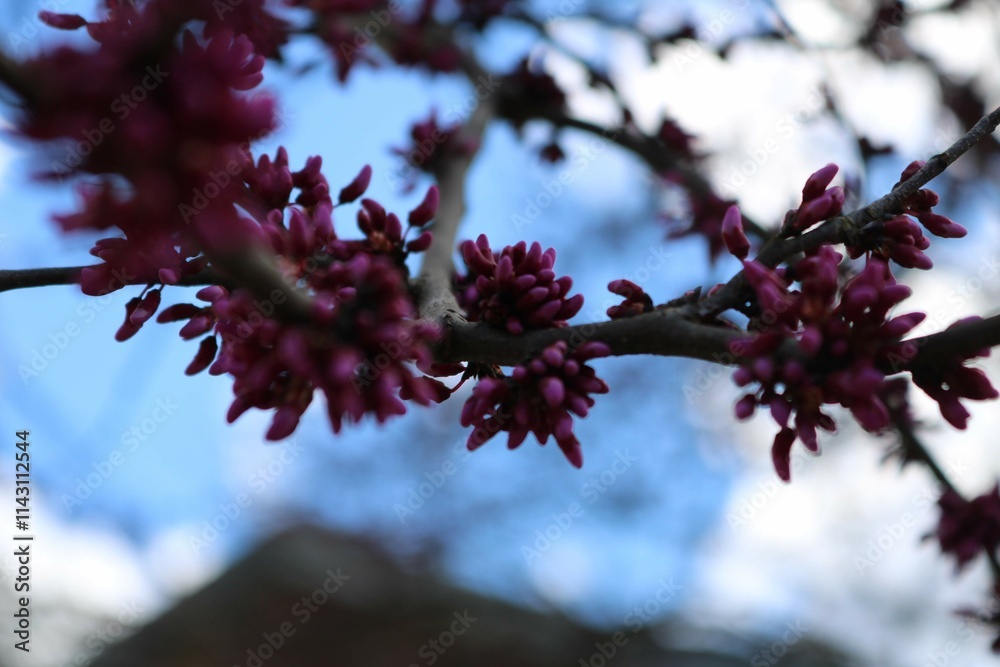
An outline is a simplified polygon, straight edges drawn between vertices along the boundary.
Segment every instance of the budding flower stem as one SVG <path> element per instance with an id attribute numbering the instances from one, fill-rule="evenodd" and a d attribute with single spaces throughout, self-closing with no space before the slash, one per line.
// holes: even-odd
<path id="1" fill-rule="evenodd" d="M 897 185 L 892 191 L 863 208 L 856 210 L 848 215 L 831 219 L 803 235 L 784 239 L 776 238 L 767 243 L 755 259 L 771 269 L 795 254 L 827 245 L 846 242 L 856 235 L 856 231 L 872 220 L 881 219 L 883 215 L 899 211 L 903 201 L 911 196 L 979 142 L 994 132 L 1000 124 L 1000 106 L 980 120 L 969 131 L 943 152 L 934 156 L 920 169 L 907 180 Z M 743 297 L 749 295 L 749 287 L 741 270 L 723 288 L 694 306 L 695 313 L 701 318 L 716 315 L 741 303 Z"/>

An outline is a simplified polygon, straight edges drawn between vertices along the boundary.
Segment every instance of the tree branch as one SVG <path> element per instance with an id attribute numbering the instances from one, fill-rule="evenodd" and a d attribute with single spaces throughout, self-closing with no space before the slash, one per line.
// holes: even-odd
<path id="1" fill-rule="evenodd" d="M 865 224 L 888 213 L 894 213 L 900 210 L 902 202 L 942 172 L 962 155 L 987 136 L 993 133 L 1000 124 L 1000 107 L 978 121 L 976 125 L 944 152 L 931 157 L 921 169 L 906 181 L 899 184 L 889 193 L 866 206 L 847 215 L 832 219 L 815 229 L 800 236 L 782 239 L 777 238 L 766 244 L 755 259 L 767 266 L 774 267 L 791 256 L 829 244 L 849 242 Z M 741 270 L 717 293 L 692 306 L 700 317 L 715 315 L 744 302 L 750 294 L 749 287 Z"/>
<path id="2" fill-rule="evenodd" d="M 538 354 L 541 350 L 557 341 L 564 340 L 574 347 L 588 341 L 602 342 L 609 346 L 613 355 L 638 355 L 680 356 L 727 364 L 735 364 L 739 357 L 730 352 L 730 345 L 748 336 L 740 330 L 700 324 L 689 319 L 678 309 L 656 311 L 633 317 L 567 327 L 537 330 L 515 335 L 483 323 L 453 325 L 449 345 L 438 353 L 441 362 L 465 361 L 501 365 L 513 365 L 522 363 Z"/>
<path id="3" fill-rule="evenodd" d="M 748 289 L 741 271 L 718 293 L 693 305 L 657 311 L 628 318 L 531 332 L 515 336 L 487 325 L 466 323 L 451 290 L 452 256 L 457 231 L 465 211 L 465 177 L 474 157 L 472 153 L 447 160 L 437 173 L 442 196 L 434 229 L 436 242 L 427 250 L 416 284 L 420 317 L 443 325 L 449 330 L 435 354 L 441 362 L 466 361 L 503 365 L 520 364 L 557 340 L 581 343 L 590 340 L 606 343 L 614 355 L 642 354 L 689 357 L 727 365 L 737 363 L 740 357 L 731 351 L 731 345 L 749 335 L 739 330 L 699 323 L 701 319 L 731 307 Z M 1000 109 L 996 109 L 945 152 L 930 159 L 924 167 L 890 193 L 862 209 L 833 220 L 802 236 L 776 240 L 766 245 L 756 259 L 773 267 L 785 258 L 825 244 L 842 242 L 867 222 L 899 208 L 900 202 L 923 186 L 1000 124 Z M 970 322 L 924 337 L 910 340 L 918 347 L 917 355 L 898 371 L 922 364 L 934 364 L 962 353 L 1000 345 L 1000 314 L 978 321 Z M 61 268 L 0 271 L 0 292 L 27 287 L 77 283 L 82 266 Z M 487 99 L 477 108 L 463 130 L 470 138 L 481 139 L 496 109 Z M 182 280 L 181 285 L 224 284 L 225 278 L 210 270 Z M 254 293 L 268 299 L 267 289 L 274 286 L 265 280 Z M 244 263 L 248 273 L 259 276 L 255 269 Z M 243 285 L 247 276 L 231 276 Z"/>
<path id="4" fill-rule="evenodd" d="M 80 284 L 80 272 L 89 266 L 77 266 L 75 267 L 65 267 L 13 270 L 0 270 L 0 293 L 17 289 L 58 285 Z M 196 274 L 182 278 L 176 285 L 180 286 L 192 286 L 225 285 L 229 282 L 212 269 L 207 269 Z M 149 284 L 144 280 L 135 280 L 125 284 L 144 285 Z"/>
<path id="5" fill-rule="evenodd" d="M 481 101 L 460 131 L 460 138 L 476 148 L 441 161 L 435 172 L 440 192 L 440 201 L 433 228 L 434 240 L 429 249 L 424 253 L 420 271 L 415 282 L 417 308 L 421 318 L 442 325 L 445 329 L 466 322 L 453 292 L 452 277 L 454 271 L 453 256 L 458 229 L 466 211 L 466 177 L 490 121 L 495 115 L 495 104 L 490 97 Z M 469 58 L 465 63 L 466 74 L 474 86 L 477 78 L 485 73 Z M 447 330 L 446 337 L 442 344 L 447 345 Z"/>

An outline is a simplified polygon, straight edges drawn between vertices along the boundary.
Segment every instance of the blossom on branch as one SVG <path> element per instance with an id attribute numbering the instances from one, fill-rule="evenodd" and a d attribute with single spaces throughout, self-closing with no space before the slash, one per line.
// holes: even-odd
<path id="1" fill-rule="evenodd" d="M 790 478 L 789 453 L 795 438 L 800 439 L 809 451 L 818 452 L 816 429 L 835 430 L 834 420 L 821 409 L 824 404 L 838 404 L 846 408 L 864 429 L 875 433 L 889 426 L 889 413 L 878 392 L 886 376 L 882 368 L 892 345 L 924 319 L 924 313 L 911 313 L 889 319 L 888 312 L 911 294 L 909 288 L 897 284 L 884 260 L 870 258 L 864 270 L 839 289 L 839 264 L 843 256 L 825 245 L 798 262 L 793 271 L 801 289 L 792 291 L 786 279 L 756 262 L 745 262 L 745 275 L 756 293 L 759 307 L 758 334 L 740 344 L 744 361 L 733 377 L 738 386 L 759 385 L 757 391 L 745 395 L 737 405 L 737 416 L 744 419 L 752 415 L 757 405 L 767 405 L 781 430 L 775 440 L 772 453 L 779 476 L 786 481 Z"/>
<path id="2" fill-rule="evenodd" d="M 469 274 L 459 278 L 460 291 L 459 299 L 470 321 L 484 321 L 517 335 L 527 330 L 562 326 L 583 307 L 583 295 L 567 296 L 574 281 L 569 277 L 557 278 L 553 270 L 556 254 L 554 249 L 545 250 L 536 242 L 529 247 L 524 241 L 506 247 L 499 253 L 492 252 L 486 235 L 480 235 L 476 241 L 466 240 L 460 247 Z"/>
<path id="3" fill-rule="evenodd" d="M 831 188 L 827 187 L 840 169 L 836 164 L 830 163 L 812 174 L 808 179 L 802 190 L 802 202 L 798 208 L 787 213 L 784 221 L 783 228 L 791 233 L 801 233 L 818 222 L 834 217 L 841 212 L 844 202 L 844 191 L 842 187 L 838 186 Z"/>
<path id="4" fill-rule="evenodd" d="M 521 445 L 530 432 L 534 435 L 543 446 L 551 434 L 569 462 L 577 468 L 582 466 L 582 449 L 572 430 L 574 416 L 585 417 L 595 402 L 590 395 L 608 393 L 608 387 L 586 363 L 591 359 L 608 356 L 611 350 L 603 343 L 587 342 L 570 351 L 566 341 L 560 341 L 548 347 L 537 357 L 523 365 L 516 366 L 510 376 L 505 378 L 484 378 L 474 387 L 472 395 L 464 405 L 461 416 L 462 425 L 474 429 L 468 440 L 468 448 L 473 451 L 502 430 L 508 433 L 508 448 L 513 449 Z"/>
<path id="5" fill-rule="evenodd" d="M 939 201 L 938 195 L 930 189 L 920 189 L 903 201 L 900 210 L 888 216 L 885 220 L 860 230 L 857 240 L 847 245 L 848 253 L 853 259 L 869 252 L 893 261 L 902 267 L 926 270 L 932 268 L 933 263 L 924 253 L 930 246 L 930 240 L 923 235 L 921 226 L 933 235 L 945 238 L 962 238 L 968 233 L 966 229 L 948 218 L 932 211 Z M 902 173 L 900 182 L 905 182 L 925 164 L 921 161 L 914 161 Z"/>

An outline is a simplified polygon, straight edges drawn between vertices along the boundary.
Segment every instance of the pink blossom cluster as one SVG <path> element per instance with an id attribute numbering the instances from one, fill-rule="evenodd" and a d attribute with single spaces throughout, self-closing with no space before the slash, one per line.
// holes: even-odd
<path id="1" fill-rule="evenodd" d="M 843 256 L 828 245 L 811 251 L 789 268 L 771 269 L 756 261 L 745 261 L 749 248 L 738 210 L 734 205 L 723 217 L 722 239 L 730 252 L 744 262 L 744 276 L 755 294 L 753 326 L 757 336 L 740 343 L 737 353 L 744 361 L 733 377 L 738 386 L 756 385 L 758 389 L 741 397 L 735 408 L 738 418 L 750 418 L 758 405 L 766 405 L 780 428 L 772 446 L 772 457 L 780 478 L 789 480 L 791 447 L 797 438 L 811 451 L 818 451 L 817 428 L 833 432 L 836 423 L 821 407 L 834 403 L 846 408 L 865 430 L 878 433 L 890 424 L 890 411 L 883 399 L 889 397 L 887 375 L 910 369 L 914 383 L 938 402 L 943 416 L 956 428 L 965 428 L 969 414 L 958 399 L 985 400 L 999 396 L 982 371 L 966 366 L 966 361 L 989 354 L 987 349 L 934 365 L 899 366 L 917 355 L 914 344 L 899 341 L 925 319 L 926 314 L 917 312 L 890 317 L 889 312 L 911 294 L 910 288 L 897 284 L 884 254 L 871 252 L 862 271 L 841 286 L 840 265 Z M 838 169 L 831 163 L 810 176 L 803 190 L 803 203 L 785 217 L 785 230 L 796 233 L 840 213 L 843 203 L 842 189 L 828 187 Z M 965 229 L 930 210 L 938 198 L 927 190 L 920 190 L 904 202 L 903 210 L 927 221 L 935 231 L 956 236 Z M 916 172 L 921 163 L 913 163 L 903 174 L 903 181 Z M 906 410 L 895 404 L 892 409 L 904 414 Z M 794 281 L 800 288 L 789 289 Z"/>
<path id="2" fill-rule="evenodd" d="M 431 242 L 430 232 L 420 230 L 433 219 L 439 198 L 435 186 L 409 215 L 406 230 L 399 218 L 372 199 L 362 199 L 357 219 L 363 238 L 342 238 L 334 231 L 332 201 L 319 157 L 308 159 L 305 169 L 291 173 L 285 149 L 279 149 L 274 161 L 265 155 L 245 170 L 248 195 L 257 206 L 274 206 L 254 225 L 247 221 L 247 230 L 278 259 L 287 282 L 304 287 L 312 308 L 308 322 L 285 322 L 270 316 L 288 295 L 278 290 L 263 302 L 244 289 L 210 286 L 199 291 L 197 297 L 208 305 L 181 303 L 165 309 L 158 318 L 159 322 L 186 321 L 179 334 L 188 340 L 205 335 L 187 372 L 193 374 L 208 368 L 212 375 L 233 375 L 235 399 L 227 415 L 230 422 L 251 408 L 275 411 L 268 439 L 281 439 L 291 434 L 317 389 L 323 393 L 331 426 L 338 432 L 345 420 L 357 422 L 370 413 L 380 422 L 405 411 L 402 398 L 425 405 L 442 399 L 438 382 L 414 372 L 413 364 L 430 365 L 428 346 L 439 335 L 435 326 L 418 320 L 408 288 L 405 261 L 409 253 L 425 249 Z M 337 196 L 341 204 L 363 196 L 372 175 L 367 166 Z M 411 229 L 416 231 L 415 239 L 405 240 Z"/>
<path id="3" fill-rule="evenodd" d="M 567 296 L 573 284 L 570 277 L 557 278 L 553 269 L 556 255 L 554 248 L 545 250 L 536 242 L 529 247 L 524 241 L 505 247 L 499 254 L 493 251 L 486 236 L 481 234 L 476 241 L 466 240 L 460 248 L 469 274 L 458 278 L 460 288 L 459 299 L 470 321 L 483 321 L 502 328 L 513 334 L 520 334 L 526 330 L 562 326 L 582 308 L 583 295 Z"/>
<path id="4" fill-rule="evenodd" d="M 745 262 L 745 275 L 758 297 L 760 332 L 741 346 L 745 363 L 733 376 L 739 387 L 756 383 L 759 389 L 740 398 L 735 414 L 743 420 L 752 415 L 757 405 L 766 405 L 781 429 L 774 441 L 772 454 L 779 476 L 788 480 L 790 448 L 797 437 L 811 451 L 818 451 L 816 428 L 834 431 L 834 420 L 821 409 L 824 404 L 838 404 L 848 409 L 862 427 L 876 433 L 890 424 L 888 410 L 877 393 L 885 375 L 880 364 L 887 352 L 886 347 L 918 325 L 926 317 L 920 312 L 889 318 L 887 313 L 910 294 L 910 289 L 896 283 L 884 261 L 871 257 L 863 271 L 838 290 L 839 266 L 842 255 L 829 247 L 822 247 L 794 265 L 794 275 L 801 289 L 789 291 L 788 271 L 774 271 L 754 261 Z"/>
<path id="5" fill-rule="evenodd" d="M 19 64 L 18 76 L 26 104 L 15 125 L 22 136 L 49 144 L 54 152 L 49 177 L 90 176 L 80 188 L 81 205 L 77 211 L 55 217 L 64 230 L 115 230 L 121 234 L 98 242 L 91 252 L 103 262 L 84 270 L 80 280 L 85 293 L 98 296 L 133 282 L 172 284 L 205 268 L 200 246 L 210 239 L 238 236 L 241 225 L 231 204 L 240 196 L 239 168 L 246 145 L 270 132 L 275 125 L 274 103 L 267 95 L 246 95 L 261 82 L 264 59 L 249 36 L 235 33 L 228 27 L 244 20 L 264 30 L 260 2 L 242 2 L 225 23 L 218 22 L 210 1 L 151 1 L 138 6 L 123 2 L 108 2 L 105 20 L 91 23 L 73 15 L 43 14 L 43 19 L 61 28 L 86 27 L 97 48 L 60 47 L 42 52 Z"/>
<path id="6" fill-rule="evenodd" d="M 469 449 L 476 449 L 502 430 L 508 433 L 508 449 L 518 448 L 531 432 L 543 446 L 551 435 L 569 462 L 577 468 L 582 466 L 582 450 L 573 432 L 573 415 L 585 417 L 595 402 L 590 395 L 608 393 L 608 387 L 585 362 L 610 355 L 610 349 L 602 343 L 587 342 L 572 350 L 565 341 L 559 341 L 548 347 L 537 357 L 522 365 L 516 366 L 508 378 L 483 378 L 474 388 L 472 395 L 464 405 L 461 416 L 461 425 L 474 428 L 468 440 Z"/>
<path id="7" fill-rule="evenodd" d="M 439 383 L 416 372 L 412 365 L 431 366 L 427 344 L 439 335 L 435 326 L 418 321 L 408 287 L 407 256 L 428 248 L 439 195 L 434 187 L 404 221 L 372 199 L 363 199 L 356 217 L 361 237 L 344 238 L 334 231 L 333 208 L 361 199 L 372 178 L 367 166 L 333 199 L 319 156 L 310 158 L 302 169 L 292 171 L 285 149 L 254 161 L 248 146 L 275 128 L 274 102 L 267 96 L 246 94 L 260 84 L 265 56 L 275 56 L 286 38 L 285 24 L 265 11 L 263 0 L 228 3 L 153 0 L 139 5 L 109 0 L 103 20 L 91 22 L 74 15 L 43 14 L 43 20 L 65 30 L 85 27 L 98 46 L 88 50 L 62 46 L 21 63 L 26 105 L 17 129 L 31 140 L 66 143 L 82 136 L 90 142 L 51 171 L 55 176 L 88 175 L 79 211 L 56 217 L 63 228 L 115 231 L 91 250 L 103 263 L 82 270 L 81 283 L 84 293 L 98 295 L 132 284 L 146 284 L 140 295 L 130 300 L 116 339 L 127 340 L 158 312 L 164 288 L 203 273 L 215 254 L 259 253 L 274 260 L 289 285 L 265 298 L 223 281 L 198 291 L 199 304 L 179 303 L 160 311 L 159 322 L 183 322 L 181 337 L 202 340 L 187 372 L 233 376 L 235 399 L 229 412 L 230 422 L 252 407 L 275 412 L 267 437 L 277 440 L 291 434 L 317 389 L 324 394 L 333 430 L 371 413 L 380 421 L 404 411 L 402 399 L 424 404 L 442 397 Z M 309 300 L 306 321 L 285 321 L 271 317 L 291 295 L 293 289 Z"/>

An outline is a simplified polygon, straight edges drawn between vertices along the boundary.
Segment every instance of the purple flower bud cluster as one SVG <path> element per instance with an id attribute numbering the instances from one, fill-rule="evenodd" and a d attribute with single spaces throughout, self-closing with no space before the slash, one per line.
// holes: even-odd
<path id="1" fill-rule="evenodd" d="M 741 344 L 744 365 L 733 374 L 737 386 L 760 385 L 757 390 L 742 397 L 735 408 L 739 419 L 750 418 L 757 405 L 766 405 L 781 429 L 774 441 L 772 454 L 779 476 L 787 481 L 790 475 L 789 451 L 797 437 L 811 451 L 818 451 L 816 429 L 835 430 L 834 420 L 822 411 L 823 404 L 838 404 L 846 408 L 864 429 L 876 433 L 889 425 L 889 412 L 879 393 L 886 376 L 882 368 L 895 343 L 924 319 L 924 313 L 912 313 L 889 318 L 888 312 L 911 294 L 909 288 L 897 284 L 884 260 L 870 257 L 864 269 L 839 290 L 839 264 L 843 256 L 825 245 L 796 263 L 793 273 L 801 289 L 789 290 L 786 272 L 777 272 L 755 262 L 745 262 L 745 276 L 756 293 L 760 314 L 755 320 L 761 332 Z"/>
<path id="2" fill-rule="evenodd" d="M 417 320 L 414 305 L 407 288 L 405 254 L 427 247 L 431 240 L 427 231 L 406 243 L 399 218 L 373 200 L 363 199 L 357 220 L 364 239 L 343 239 L 334 232 L 333 205 L 320 158 L 310 158 L 302 171 L 290 172 L 286 150 L 279 148 L 275 158 L 245 159 L 246 208 L 263 208 L 259 221 L 244 219 L 246 236 L 272 253 L 290 284 L 303 285 L 314 306 L 308 323 L 285 323 L 271 317 L 288 295 L 279 291 L 263 302 L 244 290 L 210 285 L 196 294 L 204 304 L 179 303 L 162 310 L 158 322 L 185 322 L 179 333 L 183 339 L 203 338 L 186 373 L 231 374 L 234 380 L 235 399 L 227 417 L 232 421 L 251 408 L 275 411 L 268 439 L 282 439 L 293 431 L 316 390 L 323 392 L 332 428 L 338 432 L 344 421 L 358 421 L 371 412 L 379 422 L 405 411 L 402 400 L 412 400 L 424 405 L 447 397 L 438 381 L 414 373 L 413 364 L 432 367 L 427 345 L 438 337 L 437 327 Z M 127 319 L 117 337 L 127 338 L 152 316 L 160 302 L 160 290 L 149 290 L 127 304 Z M 422 202 L 408 215 L 409 227 L 418 229 L 433 220 L 438 202 L 438 188 L 432 187 Z M 343 203 L 361 198 L 372 175 L 367 166 L 338 194 Z"/>
<path id="3" fill-rule="evenodd" d="M 235 399 L 226 418 L 232 422 L 249 408 L 276 410 L 267 438 L 275 440 L 290 436 L 317 389 L 325 395 L 327 412 L 333 431 L 338 432 L 345 420 L 357 422 L 370 412 L 380 422 L 406 411 L 398 395 L 404 391 L 410 399 L 426 406 L 436 398 L 436 389 L 423 377 L 412 373 L 409 361 L 429 362 L 426 343 L 436 338 L 435 327 L 414 320 L 414 308 L 401 275 L 388 258 L 360 253 L 349 261 L 339 262 L 310 276 L 311 283 L 323 286 L 314 293 L 315 310 L 308 326 L 290 325 L 265 317 L 268 304 L 257 301 L 241 289 L 230 294 L 221 288 L 213 293 L 200 292 L 200 298 L 211 298 L 211 312 L 216 316 L 215 331 L 223 343 L 208 372 L 216 375 L 226 373 L 233 375 Z"/>
<path id="4" fill-rule="evenodd" d="M 843 207 L 845 197 L 843 188 L 839 186 L 827 188 L 840 169 L 836 164 L 830 163 L 812 174 L 807 180 L 802 191 L 802 201 L 799 207 L 787 213 L 782 227 L 787 231 L 793 233 L 800 233 L 819 222 L 834 217 L 840 213 Z"/>
<path id="5" fill-rule="evenodd" d="M 941 514 L 936 531 L 941 550 L 954 556 L 958 569 L 962 569 L 982 551 L 995 553 L 1000 544 L 1000 485 L 996 485 L 991 491 L 971 500 L 966 500 L 951 488 L 946 489 L 938 501 Z"/>
<path id="6" fill-rule="evenodd" d="M 264 20 L 260 2 L 244 2 L 233 8 L 224 26 L 209 3 L 192 0 L 177 2 L 154 0 L 140 5 L 109 1 L 104 21 L 87 22 L 80 17 L 44 13 L 43 20 L 64 30 L 85 26 L 97 48 L 62 46 L 43 51 L 18 64 L 18 78 L 25 82 L 23 110 L 16 122 L 17 131 L 29 139 L 53 144 L 56 157 L 47 175 L 51 178 L 90 177 L 80 188 L 81 203 L 77 211 L 54 217 L 64 230 L 114 230 L 114 236 L 98 241 L 91 252 L 103 262 L 84 271 L 80 281 L 85 294 L 102 295 L 132 282 L 174 284 L 204 268 L 200 247 L 207 237 L 237 236 L 242 226 L 232 205 L 240 196 L 241 146 L 270 132 L 275 124 L 273 101 L 265 95 L 244 95 L 261 82 L 264 60 L 251 38 L 226 27 Z M 184 28 L 197 25 L 198 34 Z"/>
<path id="7" fill-rule="evenodd" d="M 879 256 L 893 261 L 904 268 L 929 269 L 933 266 L 931 259 L 923 252 L 929 248 L 930 240 L 922 234 L 921 226 L 933 235 L 943 238 L 962 238 L 968 233 L 966 229 L 948 218 L 932 211 L 939 201 L 938 195 L 930 189 L 920 189 L 905 200 L 899 213 L 873 226 L 871 231 L 863 230 L 859 242 L 847 246 L 850 257 L 855 258 L 869 251 Z M 905 182 L 924 166 L 924 161 L 914 161 L 902 173 L 900 182 Z"/>
<path id="8" fill-rule="evenodd" d="M 504 329 L 513 334 L 520 334 L 527 330 L 566 326 L 566 320 L 576 315 L 583 306 L 583 295 L 567 296 L 573 284 L 570 277 L 557 278 L 553 269 L 556 253 L 554 249 L 545 250 L 536 242 L 529 247 L 524 241 L 506 247 L 499 253 L 492 252 L 486 235 L 480 235 L 476 241 L 467 240 L 461 244 L 460 249 L 469 273 L 457 279 L 460 286 L 459 301 L 470 321 L 483 321 Z"/>
<path id="9" fill-rule="evenodd" d="M 515 367 L 509 378 L 484 378 L 476 385 L 461 414 L 461 425 L 475 428 L 467 441 L 469 449 L 473 451 L 502 430 L 508 433 L 508 448 L 513 449 L 521 445 L 530 432 L 534 435 L 543 446 L 551 434 L 569 462 L 578 469 L 583 464 L 581 446 L 573 433 L 573 415 L 585 417 L 595 402 L 590 395 L 608 393 L 608 387 L 585 362 L 610 355 L 610 349 L 601 342 L 588 342 L 571 351 L 565 341 L 558 341 L 528 363 Z"/>
<path id="10" fill-rule="evenodd" d="M 405 274 L 409 274 L 404 260 L 412 252 L 421 252 L 429 248 L 433 240 L 433 233 L 421 229 L 433 220 L 439 201 L 439 191 L 437 186 L 431 186 L 427 192 L 423 201 L 409 213 L 406 228 L 396 214 L 387 212 L 381 204 L 369 198 L 363 198 L 357 216 L 357 225 L 364 235 L 362 240 L 340 240 L 331 246 L 334 256 L 341 259 L 347 259 L 361 252 L 387 255 L 394 259 L 398 268 Z M 415 235 L 412 239 L 407 240 L 408 235 L 415 229 Z"/>
<path id="11" fill-rule="evenodd" d="M 742 261 L 748 256 L 750 248 L 750 243 L 744 232 L 742 216 L 737 205 L 729 206 L 723 218 L 721 234 L 724 243 L 729 253 Z"/>

